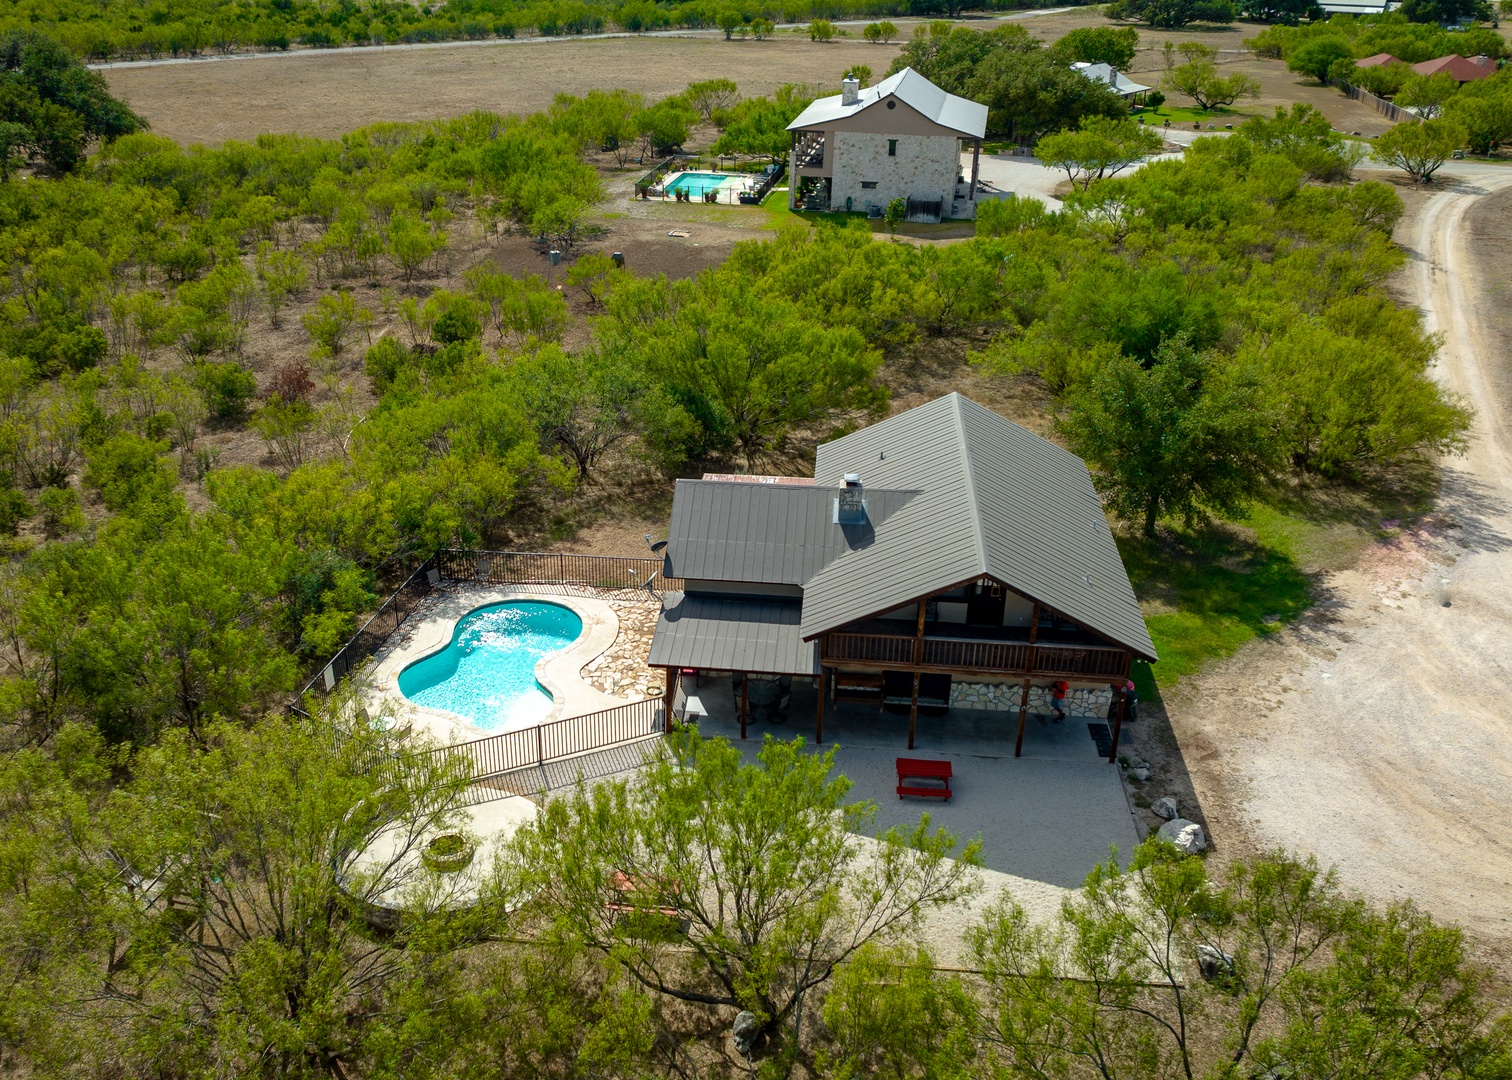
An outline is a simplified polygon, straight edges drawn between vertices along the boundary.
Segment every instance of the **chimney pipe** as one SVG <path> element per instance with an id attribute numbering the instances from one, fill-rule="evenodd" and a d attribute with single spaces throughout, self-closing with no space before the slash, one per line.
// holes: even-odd
<path id="1" fill-rule="evenodd" d="M 849 106 L 857 104 L 859 100 L 860 80 L 855 77 L 847 77 L 842 82 L 842 105 Z"/>

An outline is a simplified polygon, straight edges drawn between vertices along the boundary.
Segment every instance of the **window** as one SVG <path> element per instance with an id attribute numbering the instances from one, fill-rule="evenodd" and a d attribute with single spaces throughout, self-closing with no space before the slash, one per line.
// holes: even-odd
<path id="1" fill-rule="evenodd" d="M 877 189 L 878 183 L 876 182 L 872 182 L 862 181 L 860 185 L 862 189 Z"/>
<path id="2" fill-rule="evenodd" d="M 888 157 L 896 157 L 897 139 L 888 139 Z"/>

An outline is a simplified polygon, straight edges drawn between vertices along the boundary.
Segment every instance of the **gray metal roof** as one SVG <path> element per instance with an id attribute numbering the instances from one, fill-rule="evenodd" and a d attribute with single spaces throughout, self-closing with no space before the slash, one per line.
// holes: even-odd
<path id="1" fill-rule="evenodd" d="M 648 661 L 649 665 L 810 676 L 819 674 L 818 643 L 804 641 L 800 632 L 801 604 L 795 601 L 716 597 L 669 592 L 663 598 L 663 610 L 655 630 Z"/>
<path id="2" fill-rule="evenodd" d="M 893 514 L 870 545 L 834 558 L 805 583 L 801 633 L 808 640 L 852 621 L 895 609 L 925 594 L 988 576 L 1153 661 L 1156 654 L 1088 470 L 1079 458 L 954 392 L 817 448 L 815 488 L 835 490 L 846 473 L 860 473 L 864 485 L 921 491 Z"/>
<path id="3" fill-rule="evenodd" d="M 875 541 L 875 531 L 917 493 L 866 487 L 867 526 L 847 526 L 834 523 L 835 488 L 721 481 L 683 480 L 677 481 L 666 551 L 665 573 L 668 577 L 777 584 L 802 585 L 842 553 L 866 548 Z"/>
<path id="4" fill-rule="evenodd" d="M 893 95 L 933 122 L 971 138 L 983 138 L 988 117 L 988 106 L 946 92 L 912 69 L 906 68 L 873 86 L 861 89 L 856 104 L 843 104 L 843 94 L 815 100 L 788 126 L 788 130 L 806 130 L 851 117 Z"/>

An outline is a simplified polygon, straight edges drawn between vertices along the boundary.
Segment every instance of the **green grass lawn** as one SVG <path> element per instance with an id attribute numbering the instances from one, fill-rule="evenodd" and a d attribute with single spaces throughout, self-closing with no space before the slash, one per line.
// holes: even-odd
<path id="1" fill-rule="evenodd" d="M 1217 108 L 1206 111 L 1194 107 L 1165 104 L 1158 109 L 1145 109 L 1135 117 L 1143 117 L 1147 126 L 1161 127 L 1168 119 L 1173 127 L 1183 127 L 1190 130 L 1193 123 L 1201 123 L 1204 131 L 1210 123 L 1215 125 L 1217 130 L 1223 130 L 1225 124 L 1232 124 L 1236 127 L 1253 113 L 1231 108 Z"/>
<path id="2" fill-rule="evenodd" d="M 1352 565 L 1366 547 L 1431 509 L 1435 483 L 1431 468 L 1399 471 L 1385 483 L 1323 486 L 1278 491 L 1266 503 L 1257 503 L 1243 518 L 1195 530 L 1164 530 L 1153 542 L 1127 533 L 1119 537 L 1119 546 L 1160 659 L 1156 665 L 1135 664 L 1134 677 L 1142 697 L 1153 700 L 1210 661 L 1227 656 L 1249 641 L 1278 631 L 1312 605 L 1315 576 Z"/>

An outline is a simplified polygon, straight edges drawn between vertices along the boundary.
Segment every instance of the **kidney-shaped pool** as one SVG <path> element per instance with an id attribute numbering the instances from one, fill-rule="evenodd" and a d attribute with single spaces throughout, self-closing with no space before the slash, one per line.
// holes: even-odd
<path id="1" fill-rule="evenodd" d="M 571 645 L 583 631 L 582 619 L 566 606 L 546 602 L 512 601 L 477 608 L 458 621 L 448 646 L 405 667 L 398 678 L 400 692 L 418 705 L 446 710 L 458 714 L 483 731 L 507 731 L 540 723 L 550 715 L 554 701 L 535 679 L 535 666 L 540 660 Z"/>

